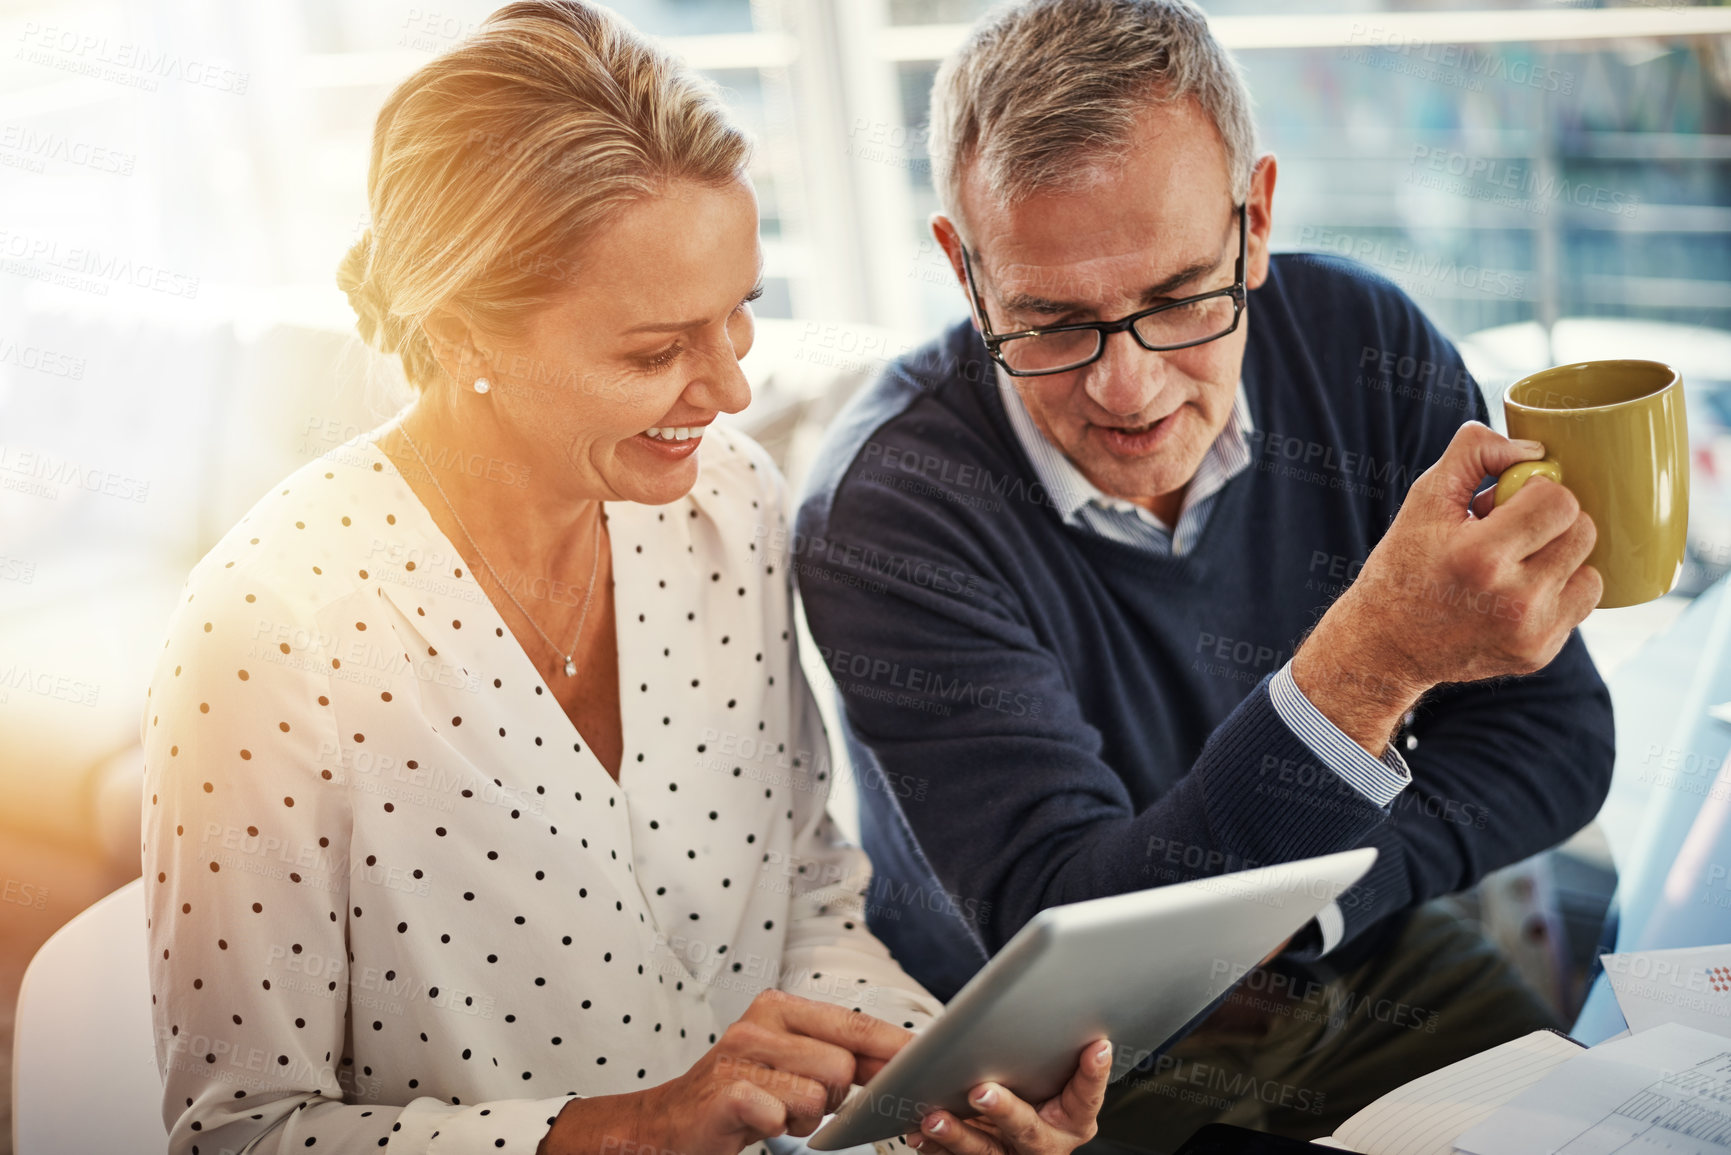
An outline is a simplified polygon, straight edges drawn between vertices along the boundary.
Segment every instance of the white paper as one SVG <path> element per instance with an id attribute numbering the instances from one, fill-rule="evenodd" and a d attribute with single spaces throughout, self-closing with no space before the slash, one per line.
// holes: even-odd
<path id="1" fill-rule="evenodd" d="M 1332 1138 L 1335 1144 L 1364 1155 L 1450 1155 L 1455 1137 L 1536 1082 L 1557 1065 L 1586 1052 L 1579 1044 L 1553 1032 L 1540 1030 L 1439 1069 L 1387 1093 L 1340 1125 Z"/>
<path id="2" fill-rule="evenodd" d="M 1731 1038 L 1731 945 L 1633 952 L 1603 956 L 1601 962 L 1631 1032 L 1639 1032 L 1671 1021 Z"/>
<path id="3" fill-rule="evenodd" d="M 1671 1023 L 1592 1048 L 1550 1072 L 1534 1086 L 1456 1140 L 1456 1148 L 1471 1155 L 1691 1155 L 1731 1155 L 1731 1044 L 1727 1038 Z"/>

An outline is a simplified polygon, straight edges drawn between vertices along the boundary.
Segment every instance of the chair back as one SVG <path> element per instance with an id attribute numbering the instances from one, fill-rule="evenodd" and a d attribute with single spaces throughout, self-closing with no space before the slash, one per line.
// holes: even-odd
<path id="1" fill-rule="evenodd" d="M 13 1150 L 16 1155 L 59 1155 L 66 1152 L 121 1152 L 166 1155 L 167 1133 L 162 1118 L 162 1083 L 156 1061 L 149 991 L 143 882 L 139 878 L 102 899 L 73 918 L 39 949 L 26 971 L 19 994 L 13 1042 Z"/>

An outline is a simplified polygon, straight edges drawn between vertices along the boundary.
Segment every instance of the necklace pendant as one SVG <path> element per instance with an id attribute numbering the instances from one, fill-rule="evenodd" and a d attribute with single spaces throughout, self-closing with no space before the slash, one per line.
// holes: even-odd
<path id="1" fill-rule="evenodd" d="M 564 666 L 564 672 L 566 676 L 575 676 L 576 672 L 576 666 L 573 659 L 568 657 Z"/>

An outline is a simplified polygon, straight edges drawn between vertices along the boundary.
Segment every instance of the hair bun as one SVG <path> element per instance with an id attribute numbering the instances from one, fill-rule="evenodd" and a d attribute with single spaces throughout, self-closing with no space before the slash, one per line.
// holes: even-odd
<path id="1" fill-rule="evenodd" d="M 386 311 L 370 279 L 370 268 L 374 242 L 373 231 L 369 226 L 346 253 L 337 270 L 337 284 L 344 292 L 357 317 L 357 331 L 368 345 L 386 352 L 394 351 L 381 342 L 385 325 Z"/>
<path id="2" fill-rule="evenodd" d="M 413 318 L 403 316 L 392 310 L 388 292 L 373 275 L 374 234 L 370 226 L 346 253 L 337 270 L 337 284 L 345 293 L 356 316 L 356 328 L 365 345 L 401 360 L 405 374 L 412 383 L 437 380 L 443 373 L 426 339 Z"/>

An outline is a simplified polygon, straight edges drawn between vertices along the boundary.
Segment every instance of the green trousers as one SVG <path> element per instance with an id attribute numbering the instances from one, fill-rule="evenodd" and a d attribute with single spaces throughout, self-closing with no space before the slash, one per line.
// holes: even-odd
<path id="1" fill-rule="evenodd" d="M 1096 1155 L 1132 1150 L 1170 1155 L 1199 1127 L 1217 1121 L 1301 1139 L 1322 1137 L 1371 1101 L 1409 1080 L 1530 1031 L 1562 1025 L 1495 947 L 1445 898 L 1415 909 L 1392 946 L 1351 971 L 1331 976 L 1317 963 L 1314 975 L 1270 969 L 1253 971 L 1216 1014 L 1154 1062 L 1151 1071 L 1133 1071 L 1110 1086 L 1099 1120 L 1100 1137 L 1083 1152 Z"/>

